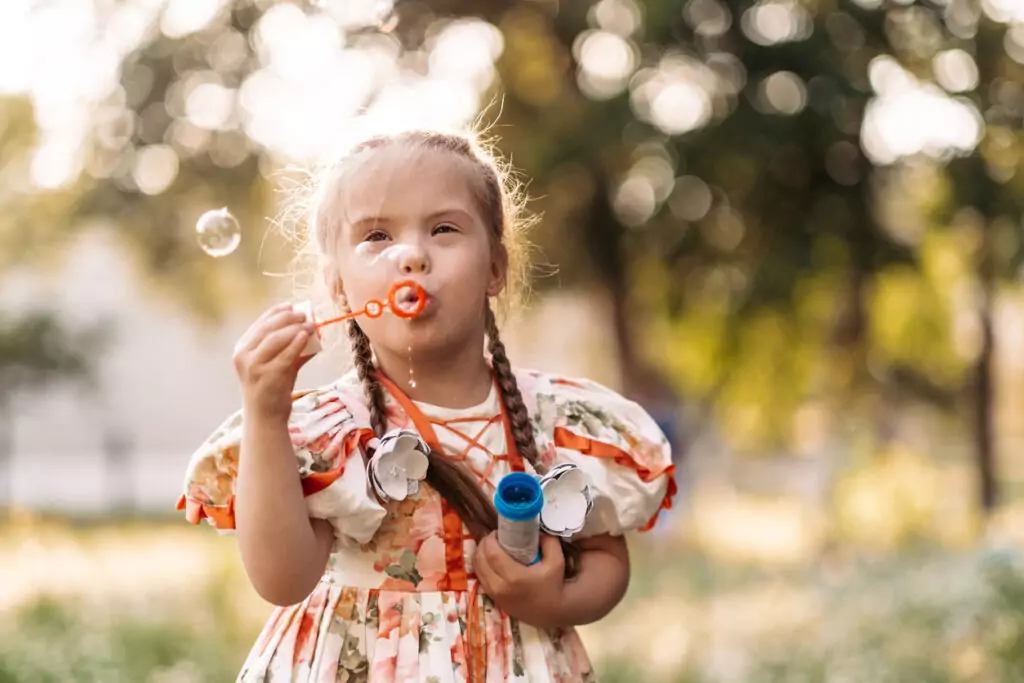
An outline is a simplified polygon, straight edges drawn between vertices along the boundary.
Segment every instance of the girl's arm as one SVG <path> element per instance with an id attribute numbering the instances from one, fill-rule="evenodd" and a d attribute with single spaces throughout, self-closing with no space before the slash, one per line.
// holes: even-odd
<path id="1" fill-rule="evenodd" d="M 235 503 L 236 531 L 243 564 L 253 586 L 262 598 L 276 605 L 292 605 L 301 601 L 312 592 L 324 571 L 334 540 L 333 526 L 326 520 L 309 518 L 295 464 L 294 451 L 287 429 L 287 423 L 247 415 L 244 421 Z"/>
<path id="2" fill-rule="evenodd" d="M 624 537 L 604 535 L 576 542 L 581 550 L 579 575 L 572 580 L 564 583 L 558 605 L 551 616 L 558 626 L 574 626 L 592 623 L 602 619 L 616 607 L 625 595 L 630 580 L 630 564 L 628 548 Z"/>
<path id="3" fill-rule="evenodd" d="M 235 525 L 243 563 L 254 588 L 267 601 L 282 606 L 298 603 L 312 592 L 325 568 L 333 541 L 333 530 L 329 521 L 309 519 L 295 460 L 295 454 L 288 430 L 292 406 L 292 393 L 299 368 L 307 361 L 301 354 L 312 328 L 303 314 L 292 310 L 288 304 L 281 304 L 266 311 L 240 339 L 235 350 L 234 361 L 243 392 L 243 428 L 235 495 Z"/>

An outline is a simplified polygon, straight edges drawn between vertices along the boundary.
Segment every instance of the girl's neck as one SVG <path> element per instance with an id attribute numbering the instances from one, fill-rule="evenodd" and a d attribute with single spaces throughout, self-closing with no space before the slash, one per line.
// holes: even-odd
<path id="1" fill-rule="evenodd" d="M 376 350 L 377 363 L 381 372 L 413 400 L 441 407 L 456 409 L 468 408 L 479 404 L 486 400 L 492 388 L 493 379 L 490 366 L 483 354 L 483 336 L 477 342 L 465 344 L 460 351 L 429 357 L 423 357 L 406 353 L 396 354 L 384 349 Z M 411 386 L 410 377 L 416 385 Z"/>

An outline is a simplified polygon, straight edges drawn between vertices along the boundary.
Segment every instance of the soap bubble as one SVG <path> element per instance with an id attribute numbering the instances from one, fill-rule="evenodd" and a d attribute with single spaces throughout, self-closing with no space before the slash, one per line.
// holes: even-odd
<path id="1" fill-rule="evenodd" d="M 216 258 L 225 256 L 233 252 L 239 246 L 241 239 L 241 230 L 238 222 L 232 214 L 225 208 L 208 211 L 201 216 L 196 224 L 197 240 L 204 252 Z"/>
<path id="2" fill-rule="evenodd" d="M 359 244 L 355 249 L 355 256 L 362 261 L 365 265 L 369 266 L 373 265 L 378 261 L 382 254 L 374 252 L 379 246 L 376 242 L 364 241 Z"/>

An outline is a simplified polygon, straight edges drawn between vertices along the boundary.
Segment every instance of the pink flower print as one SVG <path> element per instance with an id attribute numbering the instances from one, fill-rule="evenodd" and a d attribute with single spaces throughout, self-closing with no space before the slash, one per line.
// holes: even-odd
<path id="1" fill-rule="evenodd" d="M 370 674 L 369 680 L 380 681 L 396 681 L 395 675 L 397 665 L 399 642 L 399 631 L 396 623 L 395 629 L 386 631 L 381 628 L 375 647 L 375 657 Z"/>
<path id="2" fill-rule="evenodd" d="M 431 591 L 438 590 L 441 582 L 447 574 L 447 565 L 445 555 L 445 544 L 441 537 L 433 536 L 422 543 L 416 557 L 416 569 L 422 579 L 417 588 L 421 591 Z"/>
<path id="3" fill-rule="evenodd" d="M 381 591 L 379 595 L 378 608 L 378 615 L 379 623 L 378 630 L 379 638 L 388 639 L 393 630 L 395 633 L 397 647 L 397 637 L 401 624 L 403 612 L 403 594 L 389 591 Z"/>
<path id="4" fill-rule="evenodd" d="M 412 513 L 412 524 L 408 534 L 411 540 L 421 543 L 432 537 L 438 537 L 443 532 L 443 509 L 439 498 L 429 497 L 422 500 L 420 505 Z"/>

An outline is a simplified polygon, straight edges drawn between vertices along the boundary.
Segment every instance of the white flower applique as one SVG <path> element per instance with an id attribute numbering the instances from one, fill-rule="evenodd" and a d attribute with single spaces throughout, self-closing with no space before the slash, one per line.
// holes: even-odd
<path id="1" fill-rule="evenodd" d="M 575 465 L 566 463 L 554 467 L 547 473 L 541 477 L 540 483 L 544 497 L 544 504 L 540 517 L 541 530 L 548 534 L 568 539 L 583 529 L 593 505 L 593 497 L 588 476 Z"/>
<path id="2" fill-rule="evenodd" d="M 369 463 L 369 478 L 375 492 L 382 501 L 402 501 L 418 492 L 420 483 L 425 479 L 428 467 L 428 459 L 429 447 L 417 433 L 404 429 L 397 429 L 388 433 L 377 442 L 375 452 Z"/>

